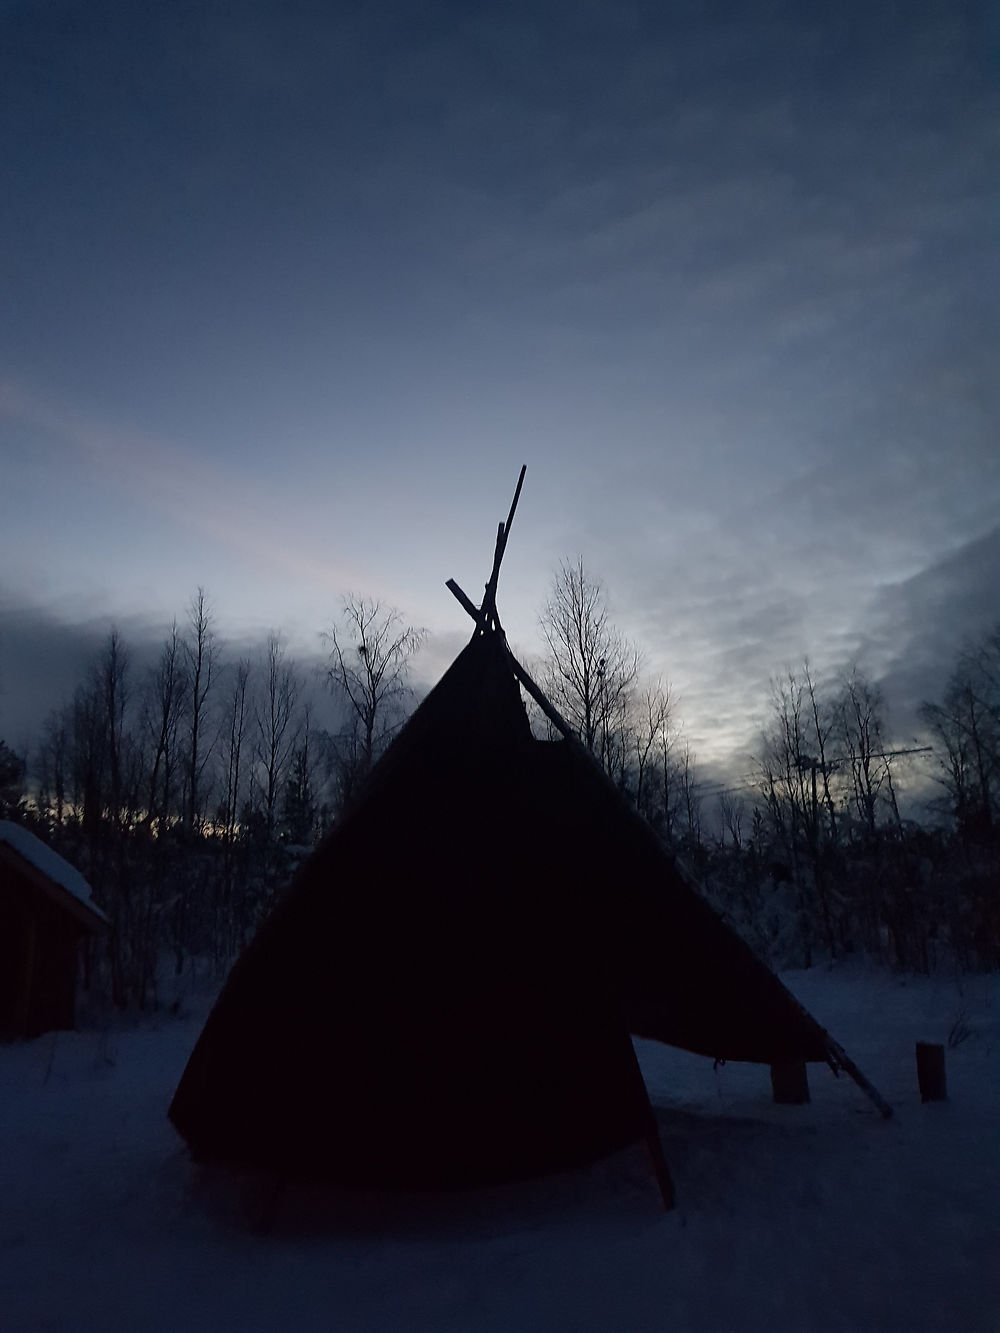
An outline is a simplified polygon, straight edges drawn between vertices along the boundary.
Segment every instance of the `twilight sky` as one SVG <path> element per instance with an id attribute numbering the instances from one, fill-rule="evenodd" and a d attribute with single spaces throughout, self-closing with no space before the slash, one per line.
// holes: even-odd
<path id="1" fill-rule="evenodd" d="M 807 653 L 821 671 L 858 659 L 886 683 L 898 714 L 942 683 L 958 638 L 1000 618 L 999 281 L 997 257 L 1000 19 L 985 3 L 669 3 L 587 0 L 449 4 L 8 0 L 0 15 L 0 734 L 19 742 L 29 698 L 68 655 L 115 618 L 131 634 L 158 633 L 204 584 L 230 636 L 280 628 L 305 653 L 348 588 L 384 596 L 433 633 L 423 667 L 433 677 L 468 635 L 464 616 L 442 585 L 449 575 L 478 594 L 521 461 L 529 467 L 499 602 L 511 642 L 528 656 L 537 649 L 536 617 L 559 557 L 580 555 L 607 584 L 616 618 L 674 685 L 691 742 L 706 759 L 750 742 L 764 710 L 768 677 Z"/>

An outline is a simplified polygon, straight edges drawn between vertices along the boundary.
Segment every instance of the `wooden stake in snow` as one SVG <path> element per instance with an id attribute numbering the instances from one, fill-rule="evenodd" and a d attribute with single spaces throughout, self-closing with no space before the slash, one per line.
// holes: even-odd
<path id="1" fill-rule="evenodd" d="M 785 1061 L 770 1065 L 770 1071 L 773 1099 L 776 1104 L 795 1105 L 805 1104 L 810 1101 L 807 1067 L 804 1061 Z"/>
<path id="2" fill-rule="evenodd" d="M 915 1048 L 919 1090 L 922 1102 L 947 1100 L 945 1058 L 945 1048 L 941 1044 L 917 1042 Z"/>
<path id="3" fill-rule="evenodd" d="M 893 1108 L 881 1095 L 871 1082 L 866 1078 L 840 1045 L 827 1035 L 827 1060 L 835 1074 L 842 1068 L 879 1110 L 883 1117 L 887 1119 L 893 1117 Z"/>

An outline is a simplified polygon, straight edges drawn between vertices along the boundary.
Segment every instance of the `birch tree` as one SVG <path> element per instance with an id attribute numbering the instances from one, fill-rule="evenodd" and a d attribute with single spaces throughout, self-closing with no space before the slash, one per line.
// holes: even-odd
<path id="1" fill-rule="evenodd" d="M 337 741 L 338 763 L 342 802 L 347 799 L 384 748 L 405 716 L 410 666 L 425 637 L 425 630 L 408 625 L 401 611 L 372 598 L 350 593 L 343 600 L 340 616 L 325 636 L 329 644 L 328 681 L 347 712 L 347 724 Z"/>
<path id="2" fill-rule="evenodd" d="M 571 562 L 562 562 L 555 575 L 550 595 L 542 610 L 539 622 L 547 653 L 542 672 L 547 693 L 589 751 L 597 757 L 606 771 L 614 777 L 622 749 L 622 725 L 639 672 L 640 658 L 638 651 L 611 621 L 603 584 L 586 570 L 582 556 Z"/>

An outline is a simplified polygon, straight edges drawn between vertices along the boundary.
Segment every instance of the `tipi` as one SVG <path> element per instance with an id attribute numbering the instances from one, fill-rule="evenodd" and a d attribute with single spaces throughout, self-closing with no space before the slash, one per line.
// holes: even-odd
<path id="1" fill-rule="evenodd" d="M 828 1036 L 682 877 L 650 828 L 632 812 L 578 743 L 540 741 L 531 734 L 518 683 L 545 700 L 509 650 L 495 610 L 496 579 L 515 506 L 499 532 L 493 573 L 480 609 L 449 584 L 477 620 L 473 638 L 381 757 L 353 805 L 301 869 L 234 968 L 203 1030 L 172 1101 L 169 1115 L 197 1158 L 257 1165 L 354 1184 L 420 1186 L 476 1184 L 553 1171 L 646 1137 L 668 1202 L 671 1190 L 630 1034 L 650 1037 L 722 1060 L 843 1062 Z"/>

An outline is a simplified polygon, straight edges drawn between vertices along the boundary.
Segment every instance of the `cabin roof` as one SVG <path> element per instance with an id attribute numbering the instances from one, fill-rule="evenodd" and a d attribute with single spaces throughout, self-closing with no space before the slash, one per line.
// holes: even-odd
<path id="1" fill-rule="evenodd" d="M 0 820 L 0 854 L 7 848 L 37 873 L 33 878 L 38 882 L 38 876 L 56 888 L 58 898 L 72 910 L 77 903 L 86 909 L 86 913 L 80 913 L 78 905 L 74 914 L 86 920 L 88 914 L 107 925 L 107 919 L 102 911 L 94 904 L 90 885 L 78 870 L 28 829 L 11 821 Z M 66 902 L 58 890 L 62 890 L 73 902 Z"/>

